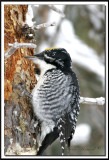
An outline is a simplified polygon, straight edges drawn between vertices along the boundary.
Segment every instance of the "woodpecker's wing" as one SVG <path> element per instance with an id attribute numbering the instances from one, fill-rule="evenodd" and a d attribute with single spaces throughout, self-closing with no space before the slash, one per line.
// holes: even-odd
<path id="1" fill-rule="evenodd" d="M 71 104 L 71 111 L 67 114 L 66 119 L 66 132 L 68 131 L 68 134 L 66 133 L 66 137 L 70 137 L 68 138 L 67 139 L 67 143 L 69 148 L 70 146 L 70 142 L 73 137 L 73 136 L 75 132 L 76 124 L 78 117 L 80 109 L 79 98 L 80 100 L 80 92 L 78 80 L 75 73 L 72 71 L 71 74 L 72 82 L 70 84 L 71 88 L 70 86 L 70 92 L 72 93 Z"/>
<path id="2" fill-rule="evenodd" d="M 62 116 L 58 119 L 57 123 L 58 125 L 59 134 L 62 150 L 62 155 L 64 155 L 65 143 L 66 142 L 69 148 L 70 146 L 70 142 L 73 137 L 73 133 L 74 135 L 77 120 L 80 108 L 79 105 L 79 87 L 77 78 L 74 72 L 70 72 L 72 73 L 69 76 L 68 74 L 69 79 L 68 84 L 66 84 L 66 86 L 68 85 L 69 86 L 68 95 L 69 97 L 71 94 L 71 98 L 69 99 L 66 98 L 66 102 L 68 99 L 67 105 L 68 103 L 67 109 L 65 109 L 65 111 L 64 115 L 60 115 Z"/>

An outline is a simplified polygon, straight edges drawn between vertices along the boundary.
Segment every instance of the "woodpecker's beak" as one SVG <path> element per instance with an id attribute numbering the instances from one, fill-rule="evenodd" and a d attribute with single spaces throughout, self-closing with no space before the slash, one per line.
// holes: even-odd
<path id="1" fill-rule="evenodd" d="M 44 53 L 43 52 L 38 54 L 37 54 L 33 56 L 28 56 L 24 57 L 24 58 L 32 60 L 39 59 L 43 60 L 44 58 Z"/>
<path id="2" fill-rule="evenodd" d="M 24 58 L 32 60 L 38 58 L 35 56 L 28 56 L 24 57 Z"/>
<path id="3" fill-rule="evenodd" d="M 44 60 L 44 53 L 42 52 L 39 54 L 37 54 L 33 56 L 28 56 L 24 57 L 24 58 L 32 60 L 34 64 L 40 65 L 39 66 L 40 70 L 43 70 L 44 66 L 46 63 Z"/>

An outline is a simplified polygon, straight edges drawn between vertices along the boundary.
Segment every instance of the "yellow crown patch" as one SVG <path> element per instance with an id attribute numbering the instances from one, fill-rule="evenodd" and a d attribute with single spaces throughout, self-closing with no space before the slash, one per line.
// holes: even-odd
<path id="1" fill-rule="evenodd" d="M 60 49 L 56 47 L 51 47 L 53 48 L 46 48 L 45 50 L 57 49 Z"/>

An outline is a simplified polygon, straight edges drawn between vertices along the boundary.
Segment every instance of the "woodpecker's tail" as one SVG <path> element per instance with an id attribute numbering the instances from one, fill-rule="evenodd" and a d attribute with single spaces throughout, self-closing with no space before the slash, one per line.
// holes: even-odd
<path id="1" fill-rule="evenodd" d="M 60 140 L 62 151 L 62 155 L 64 155 L 65 145 L 66 144 L 67 144 L 69 151 L 70 149 L 70 142 L 74 133 L 73 126 L 73 124 L 71 120 L 69 119 L 71 119 L 69 114 L 67 114 L 65 115 L 58 120 L 57 122 L 59 133 Z"/>
<path id="2" fill-rule="evenodd" d="M 37 155 L 40 155 L 41 156 L 47 147 L 53 143 L 59 136 L 58 129 L 56 126 L 53 131 L 54 132 L 50 132 L 52 133 L 47 134 L 43 141 L 41 146 L 40 147 L 38 153 L 37 151 Z"/>

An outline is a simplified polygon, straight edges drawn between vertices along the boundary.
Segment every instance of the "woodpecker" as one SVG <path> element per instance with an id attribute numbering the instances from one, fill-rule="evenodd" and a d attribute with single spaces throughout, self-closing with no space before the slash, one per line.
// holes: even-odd
<path id="1" fill-rule="evenodd" d="M 32 92 L 32 103 L 34 112 L 38 119 L 40 123 L 41 129 L 37 139 L 39 146 L 37 150 L 37 155 L 42 155 L 42 154 L 47 147 L 51 144 L 52 144 L 59 136 L 62 150 L 62 155 L 64 155 L 65 146 L 67 143 L 68 149 L 70 146 L 70 142 L 72 139 L 75 131 L 77 119 L 79 114 L 80 108 L 79 102 L 80 96 L 80 91 L 77 77 L 72 68 L 72 62 L 69 53 L 63 48 L 50 48 L 46 49 L 42 52 L 33 56 L 30 56 L 24 57 L 33 61 L 33 63 L 38 64 L 40 69 L 40 75 L 37 83 L 34 88 Z"/>

